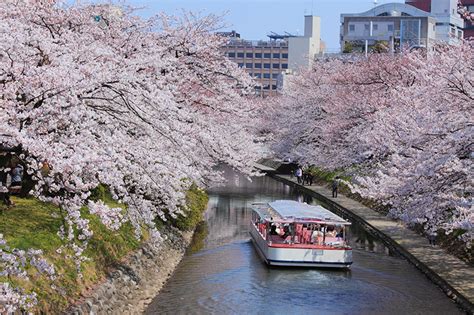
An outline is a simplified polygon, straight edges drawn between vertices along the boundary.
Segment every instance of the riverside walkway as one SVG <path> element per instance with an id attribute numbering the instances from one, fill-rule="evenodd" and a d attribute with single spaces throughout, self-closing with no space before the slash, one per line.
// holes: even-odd
<path id="1" fill-rule="evenodd" d="M 367 230 L 381 239 L 388 248 L 395 251 L 412 263 L 443 290 L 446 294 L 454 300 L 466 311 L 470 314 L 474 314 L 474 268 L 461 260 L 447 253 L 442 249 L 436 246 L 431 246 L 426 238 L 405 227 L 400 221 L 391 219 L 365 206 L 360 203 L 341 194 L 336 198 L 332 198 L 332 192 L 326 187 L 317 185 L 303 186 L 296 182 L 296 178 L 288 175 L 276 174 L 275 169 L 256 163 L 256 167 L 278 180 L 299 188 L 315 196 L 330 206 L 331 210 L 338 212 L 363 225 Z"/>

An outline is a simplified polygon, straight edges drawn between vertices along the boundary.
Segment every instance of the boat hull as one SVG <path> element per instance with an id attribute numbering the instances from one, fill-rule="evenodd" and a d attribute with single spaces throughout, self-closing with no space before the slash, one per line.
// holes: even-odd
<path id="1" fill-rule="evenodd" d="M 251 238 L 260 256 L 268 265 L 279 266 L 309 267 L 334 268 L 349 268 L 352 263 L 352 250 L 349 248 L 315 248 L 300 246 L 296 248 L 289 245 L 273 245 L 268 243 L 261 235 L 256 228 L 252 227 L 250 232 Z"/>

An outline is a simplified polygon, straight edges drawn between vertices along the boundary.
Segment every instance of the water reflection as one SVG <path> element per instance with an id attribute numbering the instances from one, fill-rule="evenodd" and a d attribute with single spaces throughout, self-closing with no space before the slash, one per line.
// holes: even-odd
<path id="1" fill-rule="evenodd" d="M 403 260 L 387 255 L 384 246 L 357 226 L 353 226 L 349 238 L 354 248 L 354 263 L 351 270 L 340 271 L 315 269 L 268 268 L 257 255 L 248 237 L 249 208 L 252 202 L 265 202 L 280 199 L 302 200 L 310 204 L 317 203 L 312 198 L 268 177 L 254 179 L 250 183 L 244 177 L 229 173 L 229 185 L 211 190 L 208 209 L 205 215 L 206 224 L 201 227 L 195 242 L 171 279 L 147 310 L 147 314 L 293 314 L 297 313 L 316 314 L 398 314 L 402 313 L 415 314 L 430 313 L 434 314 L 459 313 L 455 305 L 444 294 L 413 267 Z"/>

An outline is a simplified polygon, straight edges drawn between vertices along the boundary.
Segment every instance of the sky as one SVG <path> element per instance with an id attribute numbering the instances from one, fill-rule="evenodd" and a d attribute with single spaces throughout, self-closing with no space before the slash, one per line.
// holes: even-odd
<path id="1" fill-rule="evenodd" d="M 221 15 L 226 26 L 222 31 L 235 30 L 245 39 L 252 40 L 268 39 L 266 35 L 271 32 L 282 33 L 286 32 L 297 35 L 302 35 L 304 31 L 304 15 L 316 15 L 321 17 L 321 39 L 326 43 L 327 51 L 331 52 L 339 50 L 340 13 L 358 13 L 366 11 L 374 7 L 374 0 L 121 0 L 130 6 L 142 8 L 136 14 L 147 17 L 163 12 L 170 14 L 180 14 L 183 9 L 199 13 L 203 15 L 211 13 Z M 378 4 L 397 2 L 405 2 L 402 0 L 377 0 Z"/>

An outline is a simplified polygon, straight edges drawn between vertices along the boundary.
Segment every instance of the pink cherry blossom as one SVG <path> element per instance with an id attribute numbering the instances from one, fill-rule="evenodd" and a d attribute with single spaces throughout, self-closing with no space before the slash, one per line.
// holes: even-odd
<path id="1" fill-rule="evenodd" d="M 428 230 L 443 230 L 448 234 L 456 230 L 460 238 L 467 246 L 471 246 L 474 239 L 473 180 L 474 100 L 474 42 L 466 42 L 457 46 L 438 45 L 434 51 L 406 53 L 395 56 L 379 54 L 358 60 L 333 60 L 316 62 L 312 69 L 294 77 L 281 97 L 274 101 L 266 130 L 273 139 L 275 152 L 283 156 L 291 155 L 303 163 L 314 164 L 330 170 L 344 169 L 347 174 L 352 176 L 351 188 L 366 198 L 377 200 L 390 206 L 390 214 L 410 224 L 421 223 Z"/>
<path id="2" fill-rule="evenodd" d="M 132 222 L 138 238 L 144 226 L 159 238 L 154 223 L 155 218 L 165 219 L 182 211 L 186 191 L 193 182 L 203 186 L 223 180 L 215 167 L 223 162 L 249 175 L 254 173 L 252 163 L 260 157 L 259 147 L 251 131 L 257 120 L 254 102 L 249 101 L 252 91 L 252 81 L 245 71 L 226 58 L 220 49 L 226 39 L 213 34 L 220 18 L 213 16 L 198 17 L 188 13 L 179 18 L 162 15 L 145 20 L 136 17 L 130 8 L 108 5 L 69 5 L 52 1 L 7 0 L 0 3 L 0 145 L 17 149 L 36 183 L 31 193 L 39 199 L 59 205 L 65 224 L 58 233 L 74 253 L 78 269 L 85 258 L 82 254 L 93 232 L 89 226 L 89 221 L 82 216 L 81 209 L 86 207 L 111 229 L 117 229 L 125 221 Z M 115 199 L 127 206 L 126 210 L 108 208 L 104 203 L 89 201 L 90 192 L 100 184 L 106 185 Z M 42 266 L 44 261 L 34 260 L 35 265 Z"/>

